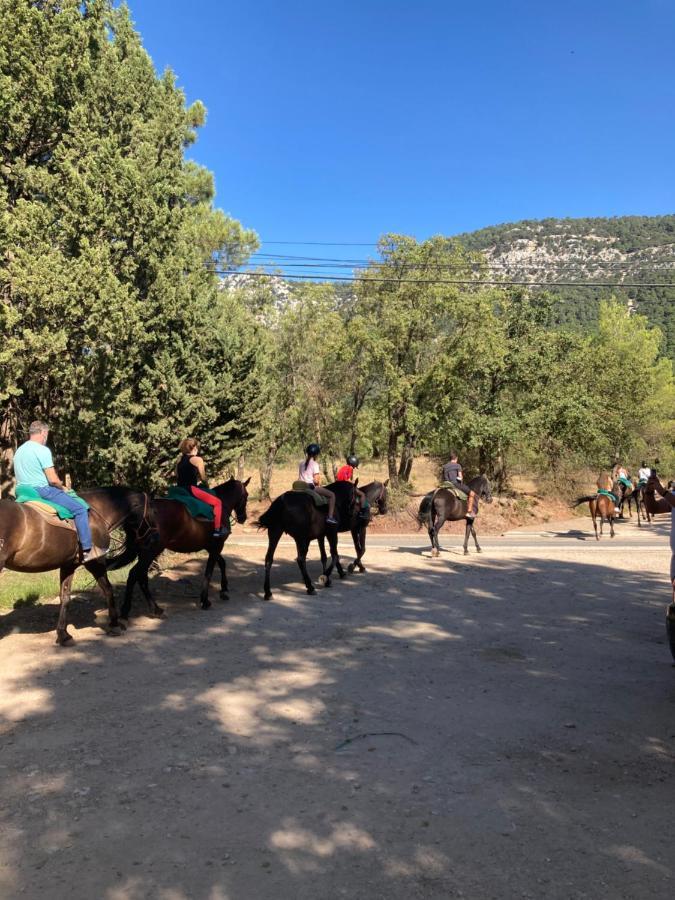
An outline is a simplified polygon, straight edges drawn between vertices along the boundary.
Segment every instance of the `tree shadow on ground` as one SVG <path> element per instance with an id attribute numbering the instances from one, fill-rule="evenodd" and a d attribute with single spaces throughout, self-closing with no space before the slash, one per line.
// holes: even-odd
<path id="1" fill-rule="evenodd" d="M 437 898 L 466 897 L 599 898 L 665 896 L 672 886 L 671 809 L 664 801 L 673 784 L 675 685 L 663 629 L 668 579 L 586 560 L 472 557 L 469 562 L 426 565 L 410 553 L 378 553 L 368 572 L 307 597 L 299 584 L 295 561 L 279 559 L 275 603 L 260 602 L 262 552 L 229 560 L 232 600 L 204 612 L 194 609 L 199 564 L 185 567 L 185 582 L 154 584 L 168 612 L 165 621 L 140 619 L 118 640 L 84 629 L 74 649 L 54 648 L 48 635 L 10 635 L 3 644 L 2 738 L 3 742 L 2 819 L 5 868 L 0 869 L 0 891 L 13 895 L 116 900 L 209 898 Z"/>

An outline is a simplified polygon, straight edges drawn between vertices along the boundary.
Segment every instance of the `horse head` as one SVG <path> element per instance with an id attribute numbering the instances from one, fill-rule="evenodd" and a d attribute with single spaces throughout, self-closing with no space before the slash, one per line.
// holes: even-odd
<path id="1" fill-rule="evenodd" d="M 231 477 L 228 481 L 214 488 L 215 493 L 221 500 L 228 515 L 233 511 L 238 524 L 244 524 L 247 518 L 247 505 L 248 495 L 247 486 L 250 481 L 250 477 L 242 482 Z"/>
<path id="2" fill-rule="evenodd" d="M 376 499 L 379 514 L 384 515 L 388 512 L 388 494 L 387 489 L 389 482 L 389 478 L 381 485 L 379 493 Z"/>
<path id="3" fill-rule="evenodd" d="M 477 484 L 475 490 L 479 497 L 479 500 L 483 500 L 487 503 L 493 503 L 493 497 L 489 481 L 486 475 L 481 473 L 481 474 L 477 480 Z"/>

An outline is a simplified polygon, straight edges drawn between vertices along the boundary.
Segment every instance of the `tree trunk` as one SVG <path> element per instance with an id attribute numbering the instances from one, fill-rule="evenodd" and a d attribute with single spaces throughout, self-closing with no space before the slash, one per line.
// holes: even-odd
<path id="1" fill-rule="evenodd" d="M 7 497 L 15 482 L 12 472 L 13 455 L 17 445 L 18 420 L 17 411 L 14 405 L 10 404 L 3 413 L 0 423 L 0 498 Z"/>
<path id="2" fill-rule="evenodd" d="M 414 458 L 414 452 L 417 440 L 417 436 L 413 434 L 406 434 L 405 436 L 398 473 L 399 479 L 406 482 L 409 481 Z"/>
<path id="3" fill-rule="evenodd" d="M 390 428 L 388 442 L 387 458 L 389 479 L 392 484 L 398 484 L 397 458 L 398 438 L 398 432 L 394 429 Z"/>
<path id="4" fill-rule="evenodd" d="M 243 454 L 239 456 L 237 466 L 237 472 L 236 477 L 238 481 L 243 481 L 244 473 L 245 458 L 244 458 Z"/>
<path id="5" fill-rule="evenodd" d="M 265 500 L 271 499 L 270 492 L 270 486 L 274 463 L 278 451 L 278 447 L 276 443 L 272 442 L 268 447 L 267 453 L 264 464 L 259 468 L 260 480 L 260 499 Z"/>

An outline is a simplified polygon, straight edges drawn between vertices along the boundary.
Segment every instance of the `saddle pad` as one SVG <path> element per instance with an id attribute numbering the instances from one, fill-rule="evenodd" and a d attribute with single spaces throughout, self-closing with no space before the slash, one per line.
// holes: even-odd
<path id="1" fill-rule="evenodd" d="M 61 519 L 56 509 L 51 505 L 43 501 L 34 501 L 23 501 L 25 505 L 35 510 L 46 521 L 50 524 L 59 527 L 65 528 L 72 531 L 75 530 L 75 526 L 72 515 L 69 519 Z"/>
<path id="2" fill-rule="evenodd" d="M 453 483 L 444 481 L 440 485 L 439 489 L 446 489 L 453 493 L 459 500 L 466 501 L 468 498 L 468 491 L 469 490 L 465 491 L 459 488 Z"/>
<path id="3" fill-rule="evenodd" d="M 48 506 L 56 511 L 60 519 L 73 519 L 73 513 L 56 502 L 42 498 L 36 489 L 29 485 L 25 485 L 16 486 L 16 502 L 22 503 L 32 501 Z M 89 510 L 89 505 L 73 491 L 69 490 L 67 493 Z"/>
<path id="4" fill-rule="evenodd" d="M 169 487 L 167 499 L 177 501 L 183 504 L 193 518 L 202 518 L 209 521 L 213 521 L 214 516 L 212 507 L 195 497 L 185 489 L 177 486 Z"/>
<path id="5" fill-rule="evenodd" d="M 615 494 L 610 491 L 602 489 L 598 489 L 598 495 L 602 495 L 606 496 L 611 499 L 614 504 L 618 504 L 618 498 Z"/>
<path id="6" fill-rule="evenodd" d="M 320 495 L 305 482 L 299 480 L 294 482 L 291 489 L 295 492 L 306 493 L 310 495 L 314 502 L 317 508 L 322 508 L 328 504 L 328 498 Z"/>

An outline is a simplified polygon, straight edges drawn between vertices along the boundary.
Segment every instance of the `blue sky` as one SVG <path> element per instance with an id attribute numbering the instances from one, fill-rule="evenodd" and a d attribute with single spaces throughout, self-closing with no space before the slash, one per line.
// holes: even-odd
<path id="1" fill-rule="evenodd" d="M 462 3 L 446 0 L 307 2 L 232 2 L 228 0 L 129 0 L 131 14 L 159 71 L 171 66 L 190 101 L 201 98 L 208 110 L 208 121 L 190 155 L 215 172 L 219 205 L 269 241 L 373 241 L 386 231 L 414 234 L 419 240 L 436 233 L 451 234 L 521 218 L 675 213 L 675 4 L 670 0 L 581 0 Z"/>

